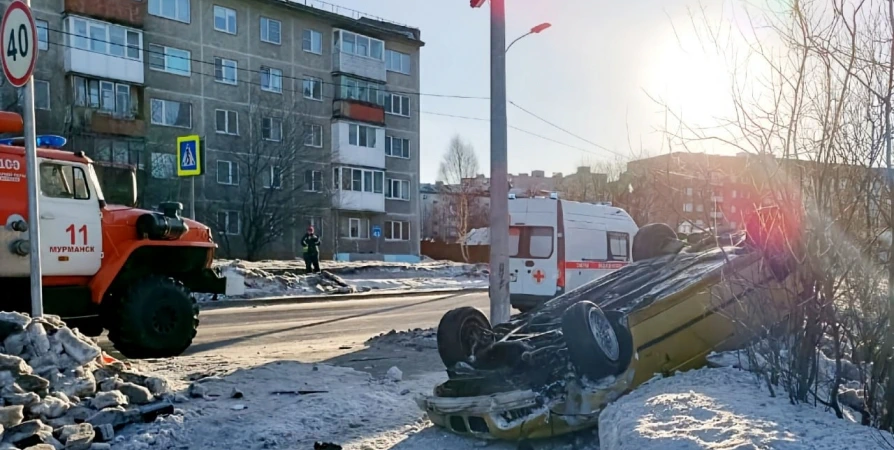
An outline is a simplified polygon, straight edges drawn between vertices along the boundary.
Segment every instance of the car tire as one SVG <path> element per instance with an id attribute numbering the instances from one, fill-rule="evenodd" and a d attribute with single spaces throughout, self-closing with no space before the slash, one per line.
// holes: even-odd
<path id="1" fill-rule="evenodd" d="M 161 358 L 181 355 L 191 344 L 195 336 L 199 322 L 199 311 L 195 300 L 183 284 L 171 278 L 156 276 L 149 276 L 132 284 L 113 306 L 106 326 L 109 330 L 109 339 L 120 353 L 129 358 Z"/>
<path id="2" fill-rule="evenodd" d="M 483 312 L 473 307 L 461 307 L 448 311 L 440 320 L 437 332 L 437 342 L 439 354 L 444 365 L 450 370 L 459 362 L 467 362 L 474 353 L 476 344 L 493 343 L 493 337 L 491 324 Z"/>
<path id="3" fill-rule="evenodd" d="M 632 335 L 626 324 L 626 314 L 618 311 L 606 311 L 604 314 L 612 327 L 618 340 L 620 357 L 615 375 L 618 375 L 627 370 L 632 360 L 635 350 Z"/>
<path id="4" fill-rule="evenodd" d="M 663 256 L 668 253 L 664 249 L 665 245 L 671 241 L 677 240 L 677 235 L 670 226 L 662 223 L 654 223 L 646 225 L 639 229 L 633 239 L 632 252 L 632 258 L 634 262 Z"/>
<path id="5" fill-rule="evenodd" d="M 623 361 L 620 344 L 615 328 L 600 308 L 594 303 L 587 301 L 582 301 L 571 306 L 563 313 L 561 324 L 563 333 L 571 362 L 579 376 L 586 376 L 589 380 L 594 381 L 617 374 Z"/>

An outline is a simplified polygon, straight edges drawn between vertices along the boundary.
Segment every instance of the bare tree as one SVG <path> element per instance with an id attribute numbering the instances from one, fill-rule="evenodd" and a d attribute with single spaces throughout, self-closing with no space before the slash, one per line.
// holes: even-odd
<path id="1" fill-rule="evenodd" d="M 223 149 L 229 153 L 229 161 L 217 170 L 228 169 L 229 184 L 238 185 L 238 189 L 225 189 L 216 202 L 210 204 L 206 215 L 220 232 L 227 250 L 233 252 L 236 247 L 233 237 L 238 237 L 245 257 L 252 261 L 270 250 L 272 244 L 280 242 L 291 233 L 300 234 L 305 227 L 304 217 L 319 215 L 330 206 L 329 184 L 323 182 L 329 172 L 331 155 L 323 151 L 323 127 L 312 120 L 301 103 L 269 102 L 258 100 L 250 104 L 250 129 L 229 148 Z M 231 120 L 224 111 L 218 111 L 217 122 Z"/>
<path id="2" fill-rule="evenodd" d="M 442 206 L 455 226 L 464 259 L 468 261 L 469 257 L 466 242 L 467 235 L 473 228 L 473 220 L 481 218 L 481 200 L 483 196 L 483 187 L 475 183 L 475 179 L 479 172 L 479 163 L 472 144 L 464 139 L 459 135 L 454 135 L 451 140 L 439 166 L 439 181 L 443 182 L 447 200 Z"/>

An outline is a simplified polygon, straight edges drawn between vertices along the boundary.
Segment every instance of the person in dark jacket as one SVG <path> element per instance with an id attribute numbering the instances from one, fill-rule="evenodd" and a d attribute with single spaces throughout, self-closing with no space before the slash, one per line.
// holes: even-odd
<path id="1" fill-rule="evenodd" d="M 314 234 L 314 226 L 309 226 L 306 233 L 302 238 L 301 242 L 303 249 L 303 256 L 306 266 L 306 272 L 310 273 L 313 272 L 320 273 L 319 258 L 319 254 L 320 238 Z"/>

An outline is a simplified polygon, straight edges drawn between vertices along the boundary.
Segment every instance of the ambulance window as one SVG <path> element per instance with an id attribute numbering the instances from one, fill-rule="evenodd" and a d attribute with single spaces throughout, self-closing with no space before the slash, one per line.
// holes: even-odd
<path id="1" fill-rule="evenodd" d="M 41 192 L 44 196 L 52 198 L 59 198 L 76 199 L 81 200 L 90 198 L 89 191 L 86 180 L 86 176 L 82 168 L 69 165 L 46 163 L 41 164 L 40 184 Z"/>
<path id="2" fill-rule="evenodd" d="M 529 257 L 534 258 L 545 259 L 551 257 L 553 252 L 553 227 L 528 227 L 529 245 Z"/>
<path id="3" fill-rule="evenodd" d="M 509 229 L 509 257 L 517 257 L 519 253 L 519 246 L 521 231 L 521 227 L 515 227 L 511 226 Z"/>
<path id="4" fill-rule="evenodd" d="M 609 232 L 607 233 L 608 245 L 608 260 L 621 261 L 628 261 L 629 235 L 625 233 Z"/>

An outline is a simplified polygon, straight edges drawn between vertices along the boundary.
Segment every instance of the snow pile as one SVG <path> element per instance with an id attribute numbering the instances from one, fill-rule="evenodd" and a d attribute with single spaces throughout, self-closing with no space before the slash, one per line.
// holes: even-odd
<path id="1" fill-rule="evenodd" d="M 477 228 L 470 231 L 467 235 L 465 239 L 465 245 L 489 245 L 489 228 L 484 228 Z"/>
<path id="2" fill-rule="evenodd" d="M 751 373 L 731 368 L 704 368 L 649 381 L 607 407 L 599 416 L 599 436 L 602 450 L 728 449 L 757 448 L 833 450 L 845 448 L 885 448 L 884 438 L 877 430 L 859 425 L 850 420 L 840 420 L 827 411 L 808 405 L 792 405 L 786 397 L 771 397 Z M 893 444 L 891 436 L 886 439 Z"/>
<path id="3" fill-rule="evenodd" d="M 98 448 L 93 442 L 106 442 L 113 439 L 116 431 L 131 423 L 154 421 L 158 417 L 172 414 L 175 410 L 171 404 L 159 399 L 168 395 L 168 382 L 161 378 L 148 376 L 129 370 L 122 362 L 105 360 L 99 347 L 76 330 L 69 329 L 56 315 L 32 319 L 20 313 L 0 312 L 0 339 L 3 345 L 0 355 L 0 395 L 4 406 L 0 407 L 0 448 L 46 448 L 33 446 L 46 444 L 53 448 L 79 449 Z"/>
<path id="4" fill-rule="evenodd" d="M 365 343 L 370 346 L 377 345 L 393 345 L 412 348 L 419 350 L 430 349 L 437 349 L 437 332 L 435 328 L 425 329 L 418 328 L 400 332 L 392 330 L 369 339 Z"/>
<path id="5" fill-rule="evenodd" d="M 322 274 L 306 274 L 303 261 L 262 261 L 256 262 L 219 260 L 214 263 L 223 273 L 234 272 L 244 277 L 245 294 L 231 299 L 247 299 L 271 297 L 339 294 L 377 290 L 397 291 L 431 289 L 459 289 L 482 288 L 487 286 L 487 266 L 482 264 L 465 264 L 448 261 L 427 261 L 414 264 L 377 261 L 365 261 L 343 262 L 325 261 L 321 263 Z M 213 295 L 197 295 L 199 302 L 215 300 Z M 219 301 L 225 296 L 217 296 Z"/>

